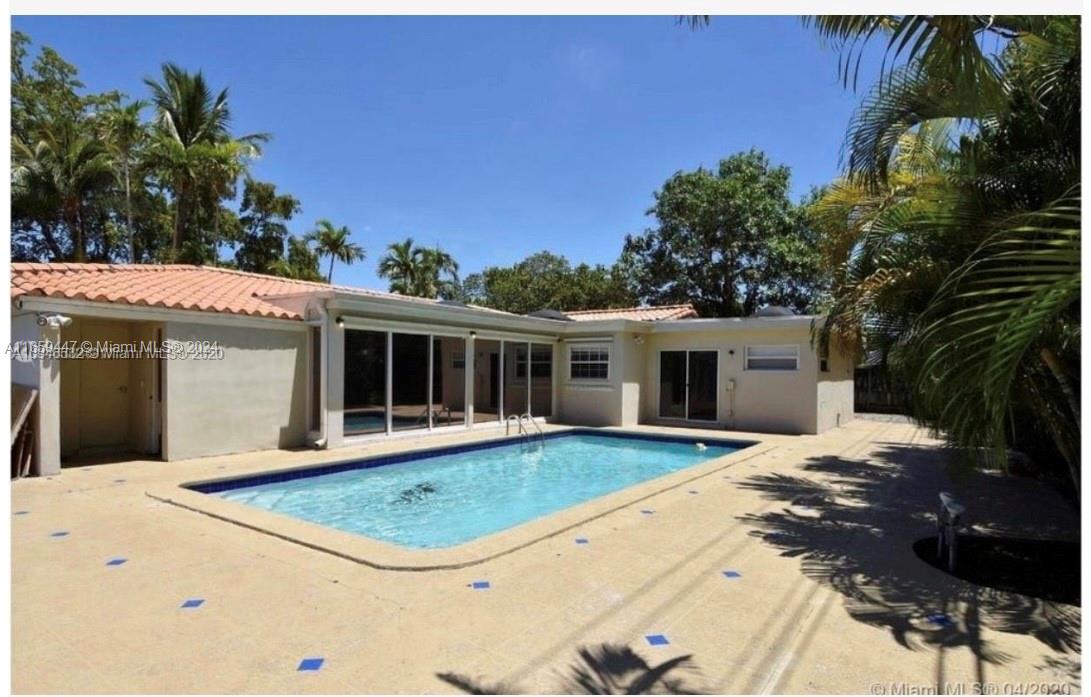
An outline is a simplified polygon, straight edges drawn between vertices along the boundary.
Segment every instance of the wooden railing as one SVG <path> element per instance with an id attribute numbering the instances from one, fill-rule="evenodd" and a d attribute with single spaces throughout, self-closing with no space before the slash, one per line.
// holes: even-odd
<path id="1" fill-rule="evenodd" d="M 13 479 L 29 476 L 35 469 L 34 457 L 35 453 L 34 442 L 34 432 L 37 419 L 37 404 L 38 390 L 13 383 L 11 410 L 12 417 L 11 464 Z"/>

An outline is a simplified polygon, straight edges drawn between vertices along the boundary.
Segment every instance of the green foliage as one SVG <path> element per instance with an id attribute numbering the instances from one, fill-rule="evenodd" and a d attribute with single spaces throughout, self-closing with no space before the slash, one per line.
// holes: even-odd
<path id="1" fill-rule="evenodd" d="M 322 281 L 326 280 L 318 270 L 319 262 L 319 255 L 310 245 L 305 237 L 299 237 L 292 235 L 287 239 L 287 256 L 273 267 L 272 272 L 278 275 L 299 280 L 316 281 Z"/>
<path id="2" fill-rule="evenodd" d="M 816 22 L 823 34 L 838 39 L 851 58 L 874 35 L 886 35 L 894 54 L 906 47 L 906 63 L 890 69 L 864 100 L 850 126 L 846 145 L 848 172 L 811 206 L 809 214 L 822 235 L 821 250 L 834 275 L 826 322 L 815 338 L 824 342 L 835 336 L 884 353 L 897 376 L 911 387 L 915 416 L 945 435 L 968 461 L 1005 467 L 1011 445 L 1033 451 L 1047 468 L 1067 472 L 1078 490 L 1080 437 L 1079 408 L 1080 179 L 1079 170 L 1080 19 L 1075 17 L 904 17 L 864 19 L 820 18 Z M 1004 40 L 997 55 L 986 55 L 970 40 L 998 32 Z"/>
<path id="3" fill-rule="evenodd" d="M 655 205 L 647 212 L 656 218 L 658 225 L 637 236 L 627 236 L 620 262 L 634 281 L 639 299 L 650 304 L 692 302 L 702 317 L 746 316 L 767 304 L 783 305 L 800 312 L 808 310 L 823 285 L 815 236 L 802 212 L 789 201 L 789 168 L 772 165 L 762 152 L 754 150 L 723 159 L 715 172 L 703 168 L 674 174 L 655 195 Z"/>
<path id="4" fill-rule="evenodd" d="M 390 280 L 389 291 L 401 294 L 427 298 L 450 298 L 454 296 L 459 284 L 457 263 L 451 255 L 438 247 L 428 248 L 416 246 L 411 237 L 401 242 L 388 245 L 387 252 L 380 261 L 378 267 L 378 276 Z"/>
<path id="5" fill-rule="evenodd" d="M 488 267 L 483 272 L 467 276 L 455 297 L 463 301 L 509 312 L 523 314 L 543 309 L 571 310 L 633 306 L 636 302 L 623 268 L 617 264 L 612 268 L 582 264 L 573 267 L 565 257 L 543 251 L 534 254 L 510 267 Z"/>
<path id="6" fill-rule="evenodd" d="M 351 232 L 347 226 L 337 227 L 327 219 L 317 221 L 315 229 L 306 236 L 306 242 L 313 242 L 317 245 L 314 250 L 318 257 L 329 257 L 329 270 L 326 279 L 328 283 L 332 283 L 332 277 L 334 262 L 338 260 L 346 264 L 351 264 L 366 257 L 366 253 L 363 247 L 350 241 Z M 299 259 L 303 258 L 301 250 L 297 249 Z"/>
<path id="7" fill-rule="evenodd" d="M 275 193 L 271 184 L 254 184 L 244 191 L 238 213 L 232 208 L 238 182 L 269 137 L 265 134 L 232 135 L 228 90 L 212 91 L 201 72 L 189 72 L 171 63 L 164 64 L 159 80 L 146 79 L 150 101 L 131 101 L 118 92 L 86 94 L 75 67 L 45 46 L 31 59 L 29 37 L 15 31 L 12 42 L 12 255 L 15 260 L 70 260 L 219 263 L 223 247 L 236 247 L 236 263 L 242 268 L 309 278 L 317 277 L 314 252 L 301 239 L 291 248 L 285 223 L 298 211 L 298 201 Z"/>
<path id="8" fill-rule="evenodd" d="M 299 201 L 290 195 L 278 194 L 274 184 L 246 179 L 238 219 L 241 229 L 241 235 L 235 257 L 237 267 L 242 270 L 260 273 L 275 273 L 278 263 L 285 259 L 285 245 L 290 235 L 286 224 L 301 208 Z"/>

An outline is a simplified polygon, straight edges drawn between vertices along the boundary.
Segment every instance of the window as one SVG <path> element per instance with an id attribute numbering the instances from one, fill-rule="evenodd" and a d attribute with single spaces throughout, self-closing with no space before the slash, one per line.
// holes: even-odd
<path id="1" fill-rule="evenodd" d="M 570 351 L 570 378 L 574 380 L 606 380 L 609 376 L 609 348 L 605 346 L 571 346 Z"/>
<path id="2" fill-rule="evenodd" d="M 551 345 L 533 345 L 531 359 L 531 374 L 533 378 L 552 378 L 552 351 L 553 349 Z"/>
<path id="3" fill-rule="evenodd" d="M 780 345 L 778 346 L 747 346 L 745 350 L 746 360 L 745 364 L 746 370 L 787 371 L 794 371 L 798 369 L 799 349 L 798 345 Z"/>
<path id="4" fill-rule="evenodd" d="M 552 374 L 552 345 L 533 345 L 531 352 L 531 372 L 532 378 L 550 378 Z M 515 377 L 519 379 L 526 379 L 526 346 L 516 345 Z"/>

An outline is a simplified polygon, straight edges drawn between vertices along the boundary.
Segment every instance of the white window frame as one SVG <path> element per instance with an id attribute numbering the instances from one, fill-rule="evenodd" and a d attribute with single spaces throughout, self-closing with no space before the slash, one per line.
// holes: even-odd
<path id="1" fill-rule="evenodd" d="M 612 361 L 611 343 L 575 343 L 568 346 L 568 350 L 566 370 L 566 377 L 569 382 L 585 384 L 592 383 L 609 383 L 612 371 L 611 365 Z M 577 377 L 572 375 L 573 355 L 574 351 L 600 351 L 606 353 L 606 377 Z M 594 361 L 579 361 L 580 364 L 603 364 L 601 360 Z"/>
<path id="2" fill-rule="evenodd" d="M 539 342 L 529 344 L 529 360 L 524 363 L 524 370 L 530 370 L 532 381 L 540 384 L 548 380 L 552 381 L 552 375 L 553 359 L 552 355 L 553 347 L 551 344 L 546 344 Z M 534 352 L 534 347 L 543 347 L 549 349 L 550 353 L 548 359 L 544 360 L 540 358 L 535 361 Z M 545 365 L 550 367 L 550 375 L 546 376 L 533 376 L 534 368 L 535 365 Z M 518 353 L 515 354 L 515 377 L 519 384 L 524 384 L 528 375 L 518 376 L 520 364 Z"/>
<path id="3" fill-rule="evenodd" d="M 744 371 L 763 372 L 798 372 L 800 360 L 800 349 L 799 345 L 793 344 L 778 344 L 776 345 L 749 345 L 745 346 L 744 364 Z M 755 368 L 751 367 L 750 362 L 752 357 L 751 353 L 753 349 L 791 349 L 795 352 L 793 356 L 755 356 L 752 358 L 761 359 L 794 359 L 794 365 L 790 368 Z"/>

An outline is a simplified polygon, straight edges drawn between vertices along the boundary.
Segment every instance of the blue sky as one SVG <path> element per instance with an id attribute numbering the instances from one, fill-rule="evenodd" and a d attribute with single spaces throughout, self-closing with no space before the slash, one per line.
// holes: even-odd
<path id="1" fill-rule="evenodd" d="M 368 253 L 366 261 L 334 272 L 336 282 L 385 289 L 374 268 L 387 243 L 410 236 L 425 244 L 439 243 L 456 257 L 464 275 L 492 264 L 510 264 L 541 248 L 563 254 L 574 262 L 613 263 L 627 234 L 645 230 L 653 192 L 675 171 L 715 165 L 721 157 L 756 146 L 792 169 L 794 198 L 837 175 L 843 133 L 859 96 L 843 88 L 837 77 L 837 56 L 795 17 L 719 17 L 698 33 L 676 25 L 673 18 L 70 17 L 13 17 L 13 26 L 75 63 L 89 90 L 120 89 L 132 96 L 145 97 L 144 76 L 155 76 L 165 60 L 203 71 L 214 87 L 229 86 L 236 134 L 264 131 L 274 136 L 252 173 L 301 199 L 303 211 L 290 225 L 295 233 L 305 232 L 321 217 L 349 227 Z"/>

